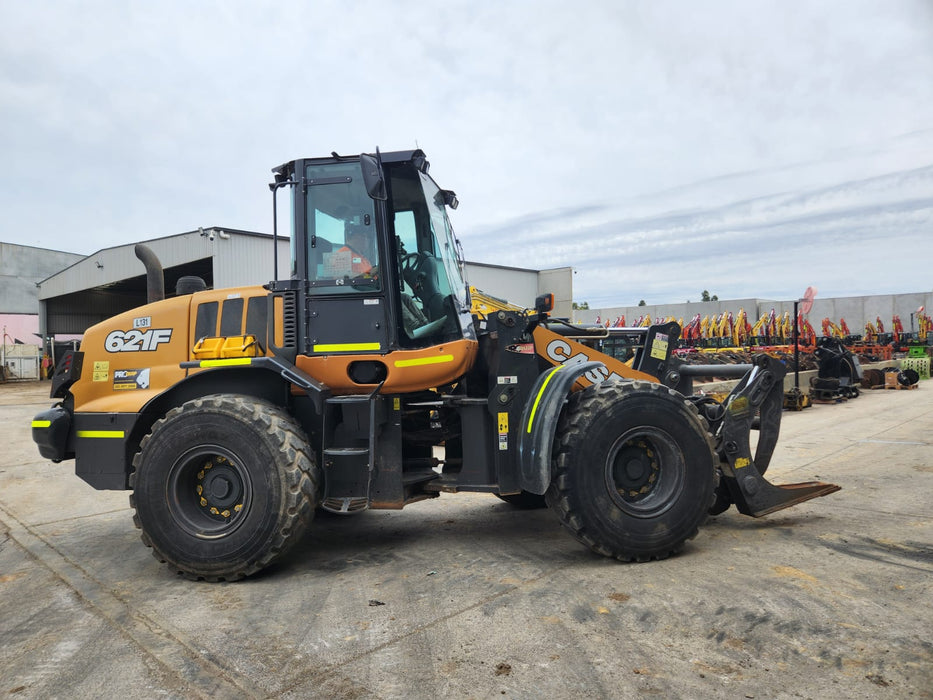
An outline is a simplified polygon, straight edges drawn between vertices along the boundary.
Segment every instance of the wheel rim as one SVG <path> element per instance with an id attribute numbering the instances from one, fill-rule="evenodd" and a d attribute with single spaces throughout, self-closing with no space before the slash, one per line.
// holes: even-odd
<path id="1" fill-rule="evenodd" d="M 208 539 L 224 537 L 235 531 L 244 521 L 251 502 L 252 488 L 249 474 L 238 458 L 226 449 L 215 445 L 205 445 L 192 448 L 181 455 L 171 467 L 167 484 L 166 502 L 172 515 L 181 528 L 193 536 Z"/>
<path id="2" fill-rule="evenodd" d="M 608 454 L 604 472 L 607 490 L 614 503 L 627 514 L 642 518 L 655 517 L 672 507 L 683 487 L 686 473 L 685 460 L 677 442 L 667 433 L 657 429 L 642 427 L 626 432 L 616 440 Z"/>

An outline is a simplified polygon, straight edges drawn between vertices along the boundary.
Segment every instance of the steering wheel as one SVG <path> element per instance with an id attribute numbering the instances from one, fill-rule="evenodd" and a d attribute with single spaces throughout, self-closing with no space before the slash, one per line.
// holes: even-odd
<path id="1" fill-rule="evenodd" d="M 419 251 L 420 252 L 411 253 L 403 255 L 401 259 L 401 264 L 402 270 L 405 275 L 412 273 L 416 273 L 422 264 L 427 255 L 426 253 Z"/>
<path id="2" fill-rule="evenodd" d="M 401 257 L 401 262 L 402 276 L 408 284 L 413 290 L 417 290 L 419 285 L 418 276 L 428 256 L 425 252 L 418 252 L 406 254 Z"/>

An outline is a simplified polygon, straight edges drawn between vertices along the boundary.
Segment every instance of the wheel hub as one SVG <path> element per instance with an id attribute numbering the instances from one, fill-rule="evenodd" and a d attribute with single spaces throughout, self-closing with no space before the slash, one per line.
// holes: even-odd
<path id="1" fill-rule="evenodd" d="M 641 498 L 650 493 L 657 480 L 659 469 L 659 465 L 654 452 L 649 444 L 645 440 L 633 439 L 624 443 L 616 456 L 613 468 L 613 480 L 618 494 L 627 500 Z"/>
<path id="2" fill-rule="evenodd" d="M 675 502 L 686 475 L 684 455 L 677 441 L 666 431 L 650 426 L 639 426 L 618 437 L 607 456 L 604 469 L 605 486 L 612 501 L 626 514 L 638 518 L 654 518 L 670 509 Z"/>
<path id="3" fill-rule="evenodd" d="M 212 515 L 226 519 L 241 511 L 243 507 L 244 493 L 243 483 L 234 466 L 223 457 L 218 455 L 208 460 L 197 474 L 196 490 L 200 507 Z"/>

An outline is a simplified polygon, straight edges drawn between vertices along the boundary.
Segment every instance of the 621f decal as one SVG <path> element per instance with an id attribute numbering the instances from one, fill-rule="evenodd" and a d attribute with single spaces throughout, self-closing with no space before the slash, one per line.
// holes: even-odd
<path id="1" fill-rule="evenodd" d="M 110 353 L 125 352 L 154 351 L 161 344 L 170 342 L 172 334 L 172 329 L 150 329 L 144 331 L 136 329 L 126 331 L 116 330 L 108 334 L 105 340 L 105 350 Z"/>

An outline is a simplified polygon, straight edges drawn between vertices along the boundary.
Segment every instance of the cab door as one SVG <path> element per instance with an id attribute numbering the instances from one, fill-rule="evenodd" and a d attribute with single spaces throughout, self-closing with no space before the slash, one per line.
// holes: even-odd
<path id="1" fill-rule="evenodd" d="M 388 351 L 390 342 L 383 247 L 377 226 L 376 205 L 366 192 L 358 161 L 306 163 L 304 186 L 304 209 L 308 280 L 308 292 L 306 296 L 307 354 L 314 356 L 347 353 L 383 353 Z"/>

